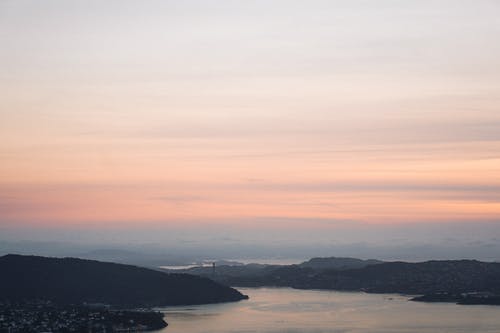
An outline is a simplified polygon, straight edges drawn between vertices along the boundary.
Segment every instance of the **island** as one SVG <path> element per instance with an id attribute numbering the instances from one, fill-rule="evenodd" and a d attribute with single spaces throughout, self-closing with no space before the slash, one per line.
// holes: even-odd
<path id="1" fill-rule="evenodd" d="M 202 267 L 188 269 L 182 272 L 207 277 L 224 284 L 237 287 L 290 287 L 300 289 L 316 289 L 350 291 L 359 291 L 371 293 L 395 293 L 409 295 L 419 295 L 411 299 L 415 301 L 436 302 L 454 302 L 460 304 L 481 304 L 496 305 L 500 304 L 500 263 L 471 260 L 436 260 L 413 263 L 399 261 L 395 262 L 385 262 L 374 260 L 363 260 L 352 258 L 331 258 L 314 258 L 298 265 L 263 265 L 253 264 L 232 267 L 226 266 L 217 267 L 215 271 Z"/>

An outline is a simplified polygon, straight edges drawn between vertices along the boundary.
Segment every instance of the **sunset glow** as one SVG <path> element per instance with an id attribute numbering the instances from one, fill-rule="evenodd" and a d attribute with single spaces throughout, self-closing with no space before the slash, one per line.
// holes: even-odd
<path id="1" fill-rule="evenodd" d="M 0 83 L 0 227 L 149 227 L 230 226 L 243 229 L 294 228 L 328 229 L 347 224 L 385 225 L 496 222 L 500 215 L 500 56 L 498 2 L 400 2 L 385 10 L 370 2 L 324 1 L 302 2 L 220 2 L 211 6 L 199 1 L 153 1 L 139 8 L 137 1 L 106 2 L 80 1 L 3 1 L 0 5 L 1 76 Z"/>

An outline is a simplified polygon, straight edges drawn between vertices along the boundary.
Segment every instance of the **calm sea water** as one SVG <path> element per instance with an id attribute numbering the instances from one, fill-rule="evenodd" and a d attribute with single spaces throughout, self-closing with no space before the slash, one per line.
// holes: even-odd
<path id="1" fill-rule="evenodd" d="M 332 332 L 409 333 L 470 332 L 500 332 L 500 307 L 488 306 L 465 306 L 443 303 L 428 303 L 410 302 L 405 296 L 325 291 L 297 290 L 286 288 L 238 288 L 244 293 L 250 296 L 250 300 L 232 303 L 198 306 L 162 308 L 169 326 L 161 332 L 168 333 L 246 333 L 254 332 L 265 333 L 309 333 Z"/>
<path id="2" fill-rule="evenodd" d="M 256 258 L 252 259 L 246 258 L 241 259 L 237 258 L 238 259 L 223 259 L 225 260 L 237 262 L 243 264 L 257 263 L 261 264 L 276 265 L 287 265 L 298 264 L 309 259 L 294 259 L 276 258 L 266 259 L 260 258 Z M 167 265 L 159 266 L 160 268 L 169 269 L 178 269 L 180 270 L 203 266 L 207 267 L 211 267 L 213 262 L 219 261 L 216 258 L 211 260 L 205 260 L 201 263 L 194 263 L 187 265 Z"/>

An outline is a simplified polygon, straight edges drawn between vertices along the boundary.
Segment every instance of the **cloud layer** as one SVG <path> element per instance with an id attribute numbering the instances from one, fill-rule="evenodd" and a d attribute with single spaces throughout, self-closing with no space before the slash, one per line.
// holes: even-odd
<path id="1" fill-rule="evenodd" d="M 332 1 L 220 1 L 209 6 L 203 1 L 76 1 L 3 1 L 0 5 L 0 91 L 0 227 L 95 228 L 211 228 L 217 226 L 259 230 L 292 228 L 302 230 L 357 226 L 492 222 L 500 217 L 500 82 L 499 6 L 497 1 L 456 2 Z"/>

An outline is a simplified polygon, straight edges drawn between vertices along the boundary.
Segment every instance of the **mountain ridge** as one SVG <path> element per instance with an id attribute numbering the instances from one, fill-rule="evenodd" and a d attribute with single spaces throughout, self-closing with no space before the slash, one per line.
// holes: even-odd
<path id="1" fill-rule="evenodd" d="M 225 267 L 217 268 L 215 274 L 208 275 L 200 270 L 192 269 L 187 271 L 191 273 L 198 273 L 202 276 L 208 276 L 221 283 L 232 286 L 241 287 L 290 287 L 298 289 L 316 289 L 327 290 L 360 291 L 372 293 L 395 293 L 413 295 L 423 295 L 413 300 L 435 302 L 440 301 L 453 302 L 464 304 L 500 304 L 500 263 L 464 259 L 462 260 L 433 260 L 414 263 L 399 261 L 367 264 L 362 267 L 355 267 L 347 268 L 341 265 L 334 268 L 321 265 L 310 265 L 256 266 L 251 269 L 236 271 L 235 267 L 226 273 Z M 363 261 L 354 260 L 350 257 L 348 261 L 356 265 Z M 324 258 L 318 262 L 329 262 L 328 258 Z M 341 263 L 342 259 L 336 262 Z"/>
<path id="2" fill-rule="evenodd" d="M 120 306 L 150 306 L 185 305 L 215 303 L 241 300 L 247 298 L 235 289 L 225 286 L 206 278 L 186 274 L 166 273 L 136 266 L 73 258 L 62 258 L 18 255 L 13 253 L 0 257 L 0 299 L 12 301 L 19 301 L 31 299 L 42 299 L 52 301 L 56 303 L 79 303 L 88 302 L 103 303 Z"/>

